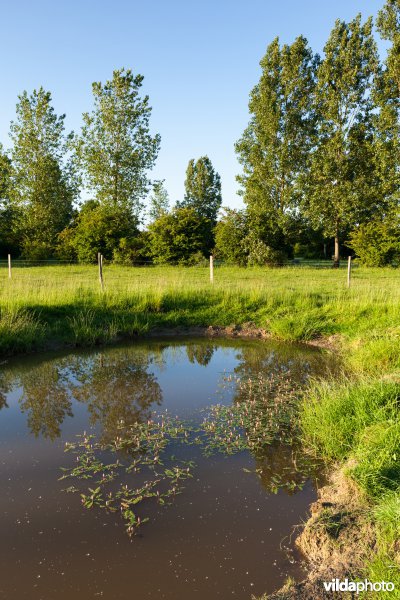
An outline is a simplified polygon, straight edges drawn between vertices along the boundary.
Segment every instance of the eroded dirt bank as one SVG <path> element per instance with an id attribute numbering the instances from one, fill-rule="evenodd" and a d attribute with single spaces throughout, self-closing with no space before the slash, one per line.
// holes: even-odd
<path id="1" fill-rule="evenodd" d="M 308 562 L 308 577 L 300 583 L 289 583 L 277 592 L 264 598 L 264 600 L 320 600 L 336 598 L 353 598 L 351 592 L 326 592 L 323 583 L 336 578 L 342 580 L 347 577 L 352 580 L 363 577 L 363 566 L 374 551 L 376 541 L 372 523 L 368 513 L 368 504 L 351 480 L 344 475 L 345 467 L 334 471 L 330 477 L 330 482 L 318 491 L 318 500 L 310 506 L 310 517 L 297 539 L 296 543 Z"/>

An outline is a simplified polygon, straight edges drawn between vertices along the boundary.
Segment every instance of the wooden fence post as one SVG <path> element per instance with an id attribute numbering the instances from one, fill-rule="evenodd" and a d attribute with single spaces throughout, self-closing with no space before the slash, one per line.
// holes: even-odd
<path id="1" fill-rule="evenodd" d="M 214 268 L 213 259 L 213 255 L 210 255 L 210 282 L 213 283 L 214 279 Z"/>
<path id="2" fill-rule="evenodd" d="M 350 256 L 348 256 L 348 261 L 347 278 L 347 287 L 350 288 L 351 282 L 351 271 L 352 257 Z"/>
<path id="3" fill-rule="evenodd" d="M 10 280 L 12 276 L 11 269 L 11 254 L 8 254 L 8 274 Z"/>
<path id="4" fill-rule="evenodd" d="M 103 258 L 101 253 L 99 251 L 98 253 L 98 260 L 99 276 L 99 280 L 101 287 L 102 291 L 104 291 L 103 272 L 103 268 L 102 270 L 103 264 Z"/>

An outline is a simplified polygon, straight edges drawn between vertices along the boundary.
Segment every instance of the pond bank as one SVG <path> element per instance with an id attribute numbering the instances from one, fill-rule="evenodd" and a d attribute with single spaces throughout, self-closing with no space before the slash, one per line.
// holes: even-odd
<path id="1" fill-rule="evenodd" d="M 318 499 L 310 507 L 310 515 L 295 543 L 307 560 L 308 566 L 307 578 L 300 582 L 290 581 L 276 593 L 263 597 L 263 600 L 309 600 L 335 598 L 353 598 L 352 593 L 325 591 L 324 582 L 329 582 L 333 579 L 356 581 L 363 578 L 366 562 L 376 550 L 376 532 L 370 518 L 370 506 L 366 497 L 362 495 L 357 487 L 344 473 L 343 468 L 337 467 L 330 476 L 330 481 L 323 487 L 318 490 Z"/>

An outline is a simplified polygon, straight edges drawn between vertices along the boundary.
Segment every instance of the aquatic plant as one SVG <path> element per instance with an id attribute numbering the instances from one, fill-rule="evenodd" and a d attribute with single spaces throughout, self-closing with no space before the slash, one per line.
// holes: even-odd
<path id="1" fill-rule="evenodd" d="M 74 479 L 81 482 L 80 487 L 70 486 L 64 490 L 73 493 L 80 492 L 82 504 L 86 509 L 100 508 L 110 512 L 119 512 L 123 519 L 129 536 L 134 535 L 140 526 L 150 520 L 148 517 L 140 517 L 133 508 L 147 500 L 152 498 L 161 505 L 170 503 L 173 498 L 182 491 L 183 483 L 186 479 L 192 477 L 193 461 L 179 461 L 173 456 L 165 457 L 165 450 L 172 441 L 186 442 L 188 433 L 182 422 L 165 414 L 157 418 L 127 426 L 121 422 L 115 439 L 109 443 L 103 443 L 97 440 L 94 435 L 85 433 L 77 436 L 77 441 L 66 443 L 65 450 L 76 455 L 75 467 L 62 468 L 63 474 L 59 480 Z M 96 487 L 90 487 L 83 484 L 87 480 L 94 480 Z M 135 483 L 140 479 L 140 484 L 137 488 Z"/>
<path id="2" fill-rule="evenodd" d="M 206 455 L 216 451 L 231 454 L 244 450 L 248 450 L 256 456 L 260 456 L 274 442 L 289 444 L 293 441 L 297 427 L 295 417 L 297 412 L 298 394 L 298 385 L 287 376 L 282 378 L 280 372 L 266 377 L 262 372 L 255 377 L 245 378 L 236 378 L 236 400 L 230 405 L 217 404 L 210 407 L 201 425 L 201 430 L 205 432 L 204 445 Z"/>

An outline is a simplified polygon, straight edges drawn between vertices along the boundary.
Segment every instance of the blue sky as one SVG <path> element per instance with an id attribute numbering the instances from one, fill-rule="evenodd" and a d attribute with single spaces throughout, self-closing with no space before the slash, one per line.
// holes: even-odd
<path id="1" fill-rule="evenodd" d="M 322 0 L 203 0 L 199 3 L 188 0 L 115 0 L 106 2 L 102 0 L 23 0 L 0 0 L 2 55 L 0 66 L 1 109 L 0 114 L 0 141 L 9 148 L 9 123 L 14 118 L 17 95 L 25 89 L 29 92 L 40 85 L 51 92 L 57 113 L 66 113 L 66 129 L 78 131 L 81 123 L 81 113 L 91 109 L 91 82 L 109 79 L 114 68 L 127 67 L 145 76 L 143 89 L 149 96 L 153 110 L 151 125 L 154 132 L 159 132 L 162 138 L 160 155 L 151 176 L 165 180 L 172 202 L 183 197 L 186 166 L 189 160 L 207 154 L 222 177 L 223 205 L 240 206 L 235 176 L 240 170 L 234 151 L 234 143 L 240 136 L 248 121 L 248 96 L 260 74 L 259 62 L 271 40 L 278 35 L 282 43 L 291 43 L 297 35 L 304 34 L 315 51 L 321 52 L 336 18 L 350 20 L 360 11 L 364 17 L 377 14 L 385 0 L 338 0 L 334 2 Z"/>

